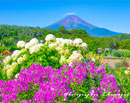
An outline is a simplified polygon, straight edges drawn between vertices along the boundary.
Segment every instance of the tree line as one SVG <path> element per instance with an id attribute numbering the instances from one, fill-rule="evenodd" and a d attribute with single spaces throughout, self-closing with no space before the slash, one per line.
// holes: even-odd
<path id="1" fill-rule="evenodd" d="M 27 42 L 31 39 L 35 37 L 39 39 L 37 40 L 44 40 L 47 34 L 54 34 L 56 37 L 61 38 L 65 38 L 70 39 L 79 38 L 84 39 L 82 40 L 88 44 L 88 51 L 91 51 L 96 52 L 98 48 L 102 48 L 103 49 L 107 48 L 118 49 L 129 49 L 130 51 L 130 35 L 128 34 L 124 34 L 116 36 L 110 37 L 112 36 L 98 37 L 93 37 L 88 34 L 85 30 L 77 29 L 67 30 L 62 26 L 57 30 L 53 30 L 37 27 L 18 26 L 14 25 L 12 26 L 8 25 L 0 25 L 0 51 L 4 50 L 2 49 L 7 49 L 7 46 L 10 49 L 14 48 L 16 45 L 17 41 L 22 40 L 26 41 Z"/>

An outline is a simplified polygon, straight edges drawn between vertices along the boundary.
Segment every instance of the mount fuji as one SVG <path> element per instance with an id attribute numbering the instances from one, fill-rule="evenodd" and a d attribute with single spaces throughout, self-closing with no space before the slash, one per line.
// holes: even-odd
<path id="1" fill-rule="evenodd" d="M 61 20 L 57 22 L 46 27 L 44 28 L 46 29 L 59 30 L 57 29 L 61 26 L 63 26 L 67 29 L 65 30 L 78 29 L 82 29 L 86 31 L 86 32 L 90 34 L 90 36 L 100 37 L 107 36 L 113 36 L 121 34 L 122 33 L 118 33 L 104 28 L 100 28 L 93 25 L 83 20 L 79 17 L 75 15 L 69 15 L 67 16 Z"/>

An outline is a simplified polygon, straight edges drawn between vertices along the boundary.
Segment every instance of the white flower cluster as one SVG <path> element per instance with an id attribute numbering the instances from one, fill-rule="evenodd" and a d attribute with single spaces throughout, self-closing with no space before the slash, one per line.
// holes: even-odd
<path id="1" fill-rule="evenodd" d="M 25 45 L 25 49 L 29 49 L 30 54 L 36 53 L 40 51 L 41 46 L 43 46 L 43 44 L 41 43 L 37 43 L 39 42 L 36 38 L 32 38 L 34 39 L 30 40 L 30 42 Z"/>
<path id="2" fill-rule="evenodd" d="M 15 50 L 13 54 L 11 56 L 13 60 L 16 60 L 21 53 L 21 51 L 19 50 Z"/>
<path id="3" fill-rule="evenodd" d="M 24 53 L 28 50 L 24 48 L 22 50 L 21 48 L 21 53 Z"/>
<path id="4" fill-rule="evenodd" d="M 30 54 L 36 53 L 41 50 L 40 49 L 36 44 L 35 46 L 34 46 L 30 48 L 29 49 Z"/>
<path id="5" fill-rule="evenodd" d="M 8 64 L 11 60 L 12 58 L 9 56 L 8 56 L 3 60 L 4 64 Z"/>
<path id="6" fill-rule="evenodd" d="M 27 55 L 25 54 L 24 53 L 23 57 L 19 57 L 17 60 L 18 64 L 22 64 L 24 60 L 25 61 L 27 59 Z"/>
<path id="7" fill-rule="evenodd" d="M 24 42 L 24 41 L 20 41 L 17 43 L 17 47 L 24 48 L 24 49 L 21 50 L 22 54 L 23 52 L 26 52 L 27 49 L 29 49 L 30 54 L 37 53 L 38 51 L 40 51 L 40 47 L 44 45 L 42 43 L 39 43 L 39 41 L 36 38 L 31 39 L 30 41 L 27 43 Z M 52 40 L 52 38 L 49 38 L 49 36 L 48 36 L 47 40 Z M 25 48 L 24 47 L 25 47 Z"/>
<path id="8" fill-rule="evenodd" d="M 24 41 L 18 41 L 17 46 L 19 48 L 23 48 L 20 50 L 15 50 L 13 54 L 11 56 L 7 56 L 3 61 L 4 63 L 4 70 L 3 68 L 4 73 L 6 73 L 8 78 L 11 78 L 13 74 L 13 72 L 17 69 L 18 65 L 18 64 L 22 64 L 27 58 L 27 56 L 25 53 L 23 56 L 19 56 L 23 53 L 24 53 L 29 49 L 30 54 L 37 53 L 40 49 L 42 45 L 43 47 L 43 44 L 42 43 L 38 43 L 38 40 L 36 38 L 32 38 L 34 39 L 31 39 L 29 43 L 25 43 Z M 10 61 L 13 60 L 14 61 L 11 65 Z"/>
<path id="9" fill-rule="evenodd" d="M 13 62 L 10 66 L 9 64 L 4 67 L 3 72 L 6 73 L 8 78 L 11 78 L 13 76 L 13 72 L 17 69 L 18 65 L 18 63 L 17 62 Z"/>
<path id="10" fill-rule="evenodd" d="M 85 43 L 83 43 L 79 46 L 81 47 L 85 50 L 87 50 L 87 46 L 89 46 Z"/>
<path id="11" fill-rule="evenodd" d="M 65 56 L 61 56 L 59 63 L 62 65 L 67 63 L 67 58 L 66 60 Z"/>
<path id="12" fill-rule="evenodd" d="M 20 65 L 26 60 L 27 60 L 26 50 L 27 52 L 28 50 L 30 54 L 37 53 L 39 52 L 42 46 L 47 46 L 48 44 L 49 50 L 56 50 L 59 55 L 60 53 L 61 57 L 59 61 L 59 62 L 61 65 L 66 64 L 71 64 L 74 60 L 78 60 L 79 61 L 84 59 L 81 53 L 82 53 L 80 49 L 88 50 L 87 49 L 87 44 L 85 43 L 83 43 L 82 39 L 78 38 L 77 38 L 74 40 L 69 39 L 57 38 L 52 34 L 48 34 L 45 39 L 46 40 L 45 44 L 39 43 L 39 41 L 35 38 L 31 39 L 28 43 L 23 42 L 25 41 L 20 41 L 17 43 L 17 47 L 22 48 L 21 50 L 15 50 L 13 54 L 11 56 L 7 56 L 4 60 L 4 67 L 3 71 L 7 73 L 7 77 L 10 78 L 12 77 L 14 71 L 17 70 L 18 66 L 19 65 Z M 73 51 L 70 49 L 74 47 L 79 47 L 77 48 L 78 50 Z M 56 58 L 52 56 L 51 58 L 53 59 L 57 59 Z M 11 65 L 11 61 L 12 59 L 13 63 Z M 18 77 L 18 74 L 15 76 Z M 40 60 L 42 61 L 42 57 Z"/>
<path id="13" fill-rule="evenodd" d="M 78 38 L 77 38 L 72 42 L 77 46 L 78 46 L 82 43 L 83 43 L 82 39 Z"/>
<path id="14" fill-rule="evenodd" d="M 4 74 L 6 73 L 8 78 L 11 78 L 13 76 L 13 73 L 15 70 L 17 70 L 18 67 L 18 64 L 22 64 L 23 61 L 27 59 L 27 57 L 25 53 L 24 55 L 18 58 L 19 55 L 20 55 L 21 52 L 19 50 L 14 51 L 14 53 L 11 56 L 8 56 L 4 59 L 4 68 L 3 68 L 3 72 Z M 16 60 L 17 59 L 17 62 L 12 62 L 12 64 L 10 63 L 11 60 Z M 17 58 L 18 58 L 18 59 Z"/>
<path id="15" fill-rule="evenodd" d="M 25 47 L 25 42 L 23 41 L 18 41 L 17 46 L 18 48 L 22 48 Z"/>
<path id="16" fill-rule="evenodd" d="M 25 41 L 18 41 L 17 46 L 19 48 L 24 48 L 20 50 L 15 50 L 13 54 L 11 56 L 7 56 L 3 61 L 4 63 L 4 70 L 3 68 L 4 73 L 7 73 L 7 77 L 10 78 L 12 77 L 14 71 L 17 69 L 18 65 L 18 64 L 22 64 L 24 60 L 25 61 L 27 59 L 27 55 L 26 54 L 22 56 L 21 55 L 20 57 L 21 53 L 25 53 L 27 50 L 28 48 L 30 52 L 30 54 L 31 54 L 40 50 L 40 47 L 44 45 L 43 44 L 39 44 L 37 39 L 35 38 L 34 38 L 28 43 L 23 42 Z M 16 62 L 13 62 L 10 66 L 10 62 L 12 60 Z"/>
<path id="17" fill-rule="evenodd" d="M 50 43 L 52 44 L 49 44 L 49 48 L 54 49 L 58 46 L 54 43 Z"/>
<path id="18" fill-rule="evenodd" d="M 38 40 L 35 38 L 31 39 L 27 44 L 26 42 L 25 48 L 28 49 L 32 47 L 33 46 L 37 45 L 38 44 Z"/>
<path id="19" fill-rule="evenodd" d="M 40 43 L 38 44 L 37 44 L 33 46 L 30 48 L 29 49 L 30 54 L 36 53 L 40 51 L 40 48 L 44 45 Z"/>
<path id="20" fill-rule="evenodd" d="M 45 39 L 47 42 L 50 41 L 55 41 L 56 38 L 55 37 L 53 34 L 48 34 Z"/>
<path id="21" fill-rule="evenodd" d="M 84 48 L 82 49 L 87 50 L 87 44 L 85 43 L 83 43 L 82 39 L 78 38 L 74 39 L 76 40 L 67 39 L 59 38 L 54 38 L 56 37 L 52 34 L 48 34 L 45 39 L 46 40 L 46 44 L 45 42 L 46 45 L 48 41 L 50 44 L 49 43 L 49 48 L 52 49 L 56 48 L 57 51 L 61 50 L 64 46 L 65 43 L 67 46 L 74 46 Z"/>
<path id="22" fill-rule="evenodd" d="M 80 61 L 84 59 L 82 55 L 77 51 L 74 51 L 67 61 L 68 65 L 69 64 L 73 63 L 74 60 Z"/>
<path id="23" fill-rule="evenodd" d="M 83 43 L 82 39 L 78 38 L 74 39 L 76 40 L 67 39 L 59 38 L 54 38 L 56 37 L 52 34 L 48 34 L 50 35 L 47 35 L 45 39 L 46 41 L 45 45 L 46 44 L 49 43 L 49 49 L 52 49 L 58 51 L 58 52 L 61 56 L 61 58 L 59 62 L 62 66 L 62 64 L 67 64 L 65 63 L 69 64 L 73 62 L 75 60 L 82 60 L 83 58 L 82 54 L 81 56 L 81 51 L 80 49 L 76 51 L 73 51 L 73 53 L 71 53 L 70 48 L 75 46 L 76 47 L 83 48 L 81 49 L 87 50 L 87 44 L 85 43 Z M 66 56 L 67 54 L 72 54 L 67 60 Z M 64 46 L 67 46 L 67 48 L 64 48 Z"/>

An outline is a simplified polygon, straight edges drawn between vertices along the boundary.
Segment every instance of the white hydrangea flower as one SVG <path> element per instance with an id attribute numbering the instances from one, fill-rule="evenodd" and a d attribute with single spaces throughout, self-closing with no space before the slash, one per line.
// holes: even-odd
<path id="1" fill-rule="evenodd" d="M 59 63 L 62 65 L 67 63 L 67 58 L 66 60 L 65 56 L 61 56 Z"/>
<path id="2" fill-rule="evenodd" d="M 22 64 L 24 60 L 23 57 L 19 57 L 17 60 L 18 64 Z"/>
<path id="3" fill-rule="evenodd" d="M 31 39 L 29 43 L 32 45 L 30 46 L 33 46 L 39 43 L 39 42 L 36 38 L 32 38 L 34 39 Z"/>
<path id="4" fill-rule="evenodd" d="M 16 60 L 17 58 L 21 53 L 21 51 L 19 50 L 15 50 L 13 54 L 10 56 L 14 59 L 12 60 Z"/>
<path id="5" fill-rule="evenodd" d="M 36 53 L 40 51 L 40 47 L 36 45 L 30 48 L 29 49 L 30 54 Z"/>
<path id="6" fill-rule="evenodd" d="M 49 48 L 54 49 L 58 46 L 54 43 L 50 43 L 52 44 L 49 44 Z"/>
<path id="7" fill-rule="evenodd" d="M 13 62 L 10 67 L 10 69 L 13 73 L 15 70 L 16 68 L 17 70 L 18 64 L 19 63 Z"/>
<path id="8" fill-rule="evenodd" d="M 64 39 L 62 42 L 63 46 L 65 44 L 67 44 L 67 46 L 72 46 L 73 45 L 73 41 L 70 39 Z"/>
<path id="9" fill-rule="evenodd" d="M 20 54 L 22 52 L 19 50 L 15 50 L 12 55 L 13 57 L 13 54 L 16 55 Z"/>
<path id="10" fill-rule="evenodd" d="M 73 51 L 72 54 L 77 54 L 79 52 L 77 51 Z"/>
<path id="11" fill-rule="evenodd" d="M 23 48 L 21 51 L 21 53 L 25 53 L 27 50 L 28 49 Z"/>
<path id="12" fill-rule="evenodd" d="M 6 73 L 7 73 L 7 75 L 8 79 L 12 78 L 13 74 L 11 70 L 9 68 Z"/>
<path id="13" fill-rule="evenodd" d="M 69 54 L 71 52 L 69 51 L 71 50 L 67 49 L 65 50 L 64 51 L 64 55 Z"/>
<path id="14" fill-rule="evenodd" d="M 62 49 L 64 48 L 64 44 L 63 43 L 58 46 Z"/>
<path id="15" fill-rule="evenodd" d="M 67 45 L 69 46 L 73 46 L 73 40 L 69 39 L 68 40 Z"/>
<path id="16" fill-rule="evenodd" d="M 83 59 L 83 56 L 79 53 L 73 53 L 69 58 L 67 61 L 68 64 L 73 63 L 74 59 L 75 60 L 79 61 Z"/>
<path id="17" fill-rule="evenodd" d="M 30 44 L 32 43 L 26 43 L 25 48 L 28 49 L 33 46 Z"/>
<path id="18" fill-rule="evenodd" d="M 82 39 L 78 38 L 77 38 L 73 41 L 74 45 L 76 45 L 77 46 L 81 44 L 82 43 L 83 43 Z"/>
<path id="19" fill-rule="evenodd" d="M 75 54 L 80 53 L 81 53 L 81 50 L 77 50 L 72 52 L 73 54 L 77 53 Z"/>
<path id="20" fill-rule="evenodd" d="M 24 45 L 27 44 L 23 41 L 18 41 L 17 46 L 18 48 L 22 48 L 26 46 Z"/>
<path id="21" fill-rule="evenodd" d="M 55 37 L 53 34 L 48 34 L 45 39 L 47 42 L 53 40 L 54 42 L 56 38 Z"/>
<path id="22" fill-rule="evenodd" d="M 56 42 L 62 43 L 61 42 L 65 39 L 61 38 L 56 38 Z"/>
<path id="23" fill-rule="evenodd" d="M 81 46 L 81 47 L 86 48 L 87 48 L 88 45 L 86 43 L 82 43 Z"/>
<path id="24" fill-rule="evenodd" d="M 60 48 L 59 46 L 55 48 L 57 49 L 55 50 L 59 51 L 63 48 Z"/>
<path id="25" fill-rule="evenodd" d="M 67 44 L 68 40 L 66 39 L 65 38 L 62 42 L 63 46 L 65 44 Z"/>
<path id="26" fill-rule="evenodd" d="M 6 69 L 8 69 L 6 70 L 10 69 L 10 65 L 7 65 L 3 68 Z"/>
<path id="27" fill-rule="evenodd" d="M 61 50 L 57 52 L 62 55 L 64 54 L 64 50 L 62 48 Z"/>
<path id="28" fill-rule="evenodd" d="M 25 54 L 24 53 L 23 57 L 19 57 L 17 60 L 18 64 L 22 64 L 27 58 L 27 55 Z"/>
<path id="29" fill-rule="evenodd" d="M 12 58 L 9 56 L 8 56 L 3 60 L 4 64 L 8 64 L 11 60 Z"/>
<path id="30" fill-rule="evenodd" d="M 41 43 L 40 43 L 36 45 L 39 46 L 40 48 L 45 45 Z"/>
<path id="31" fill-rule="evenodd" d="M 26 60 L 27 59 L 27 55 L 25 53 L 23 56 L 23 60 Z"/>
<path id="32" fill-rule="evenodd" d="M 87 46 L 88 46 L 86 43 L 82 43 L 80 46 L 85 50 L 87 50 Z"/>
<path id="33" fill-rule="evenodd" d="M 54 42 L 58 45 L 57 46 L 61 44 L 61 42 L 56 42 L 58 41 Z"/>
<path id="34" fill-rule="evenodd" d="M 7 66 L 4 66 L 3 70 L 4 74 L 9 68 L 10 70 L 10 65 L 6 65 Z"/>
<path id="35" fill-rule="evenodd" d="M 64 46 L 65 45 L 61 44 L 55 48 L 57 49 L 55 50 L 59 51 L 64 49 Z"/>

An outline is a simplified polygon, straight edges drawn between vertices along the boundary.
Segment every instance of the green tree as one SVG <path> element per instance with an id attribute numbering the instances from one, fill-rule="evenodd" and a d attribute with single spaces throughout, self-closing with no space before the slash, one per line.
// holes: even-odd
<path id="1" fill-rule="evenodd" d="M 65 28 L 64 26 L 60 26 L 60 28 L 58 28 L 58 31 L 62 33 L 63 34 L 68 33 L 68 32 Z"/>

